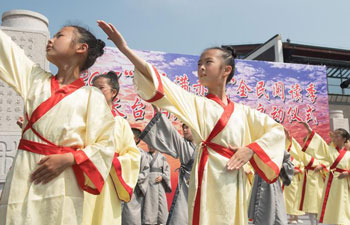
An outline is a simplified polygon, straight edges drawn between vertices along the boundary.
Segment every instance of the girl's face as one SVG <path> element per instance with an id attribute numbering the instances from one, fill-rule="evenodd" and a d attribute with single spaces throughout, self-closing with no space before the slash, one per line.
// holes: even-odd
<path id="1" fill-rule="evenodd" d="M 213 88 L 225 82 L 227 77 L 229 73 L 227 73 L 226 68 L 227 70 L 227 66 L 224 65 L 223 58 L 222 59 L 220 50 L 212 49 L 203 52 L 198 62 L 198 77 L 201 84 L 209 88 Z"/>
<path id="2" fill-rule="evenodd" d="M 72 59 L 72 56 L 75 56 L 79 50 L 79 49 L 82 45 L 82 44 L 75 41 L 77 37 L 76 36 L 76 32 L 74 32 L 75 28 L 73 27 L 64 27 L 50 39 L 49 40 L 46 49 L 46 56 L 48 60 L 52 63 L 56 65 L 60 64 L 60 62 L 64 62 L 68 60 Z"/>
<path id="3" fill-rule="evenodd" d="M 193 141 L 193 138 L 191 130 L 187 125 L 183 124 L 182 127 L 185 140 L 186 139 L 190 141 Z"/>
<path id="4" fill-rule="evenodd" d="M 108 104 L 112 104 L 113 102 L 113 97 L 116 95 L 117 91 L 117 90 L 112 88 L 109 83 L 109 79 L 108 78 L 100 77 L 101 78 L 97 78 L 92 85 L 100 89 L 104 95 Z"/>
<path id="5" fill-rule="evenodd" d="M 334 144 L 339 147 L 343 146 L 345 142 L 346 139 L 340 134 L 342 133 L 336 130 L 334 133 L 333 138 Z"/>

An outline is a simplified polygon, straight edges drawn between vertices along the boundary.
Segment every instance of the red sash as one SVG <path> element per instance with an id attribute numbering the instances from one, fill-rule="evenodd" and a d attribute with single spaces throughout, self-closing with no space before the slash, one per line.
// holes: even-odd
<path id="1" fill-rule="evenodd" d="M 201 189 L 204 171 L 209 155 L 208 147 L 209 147 L 216 152 L 227 158 L 231 158 L 234 154 L 234 152 L 227 148 L 217 144 L 211 142 L 213 138 L 217 136 L 226 126 L 234 110 L 234 103 L 227 98 L 228 104 L 226 107 L 223 103 L 217 96 L 208 93 L 207 98 L 213 100 L 219 104 L 224 108 L 224 111 L 216 124 L 214 128 L 206 140 L 202 142 L 202 151 L 200 160 L 197 173 L 198 173 L 198 184 L 197 191 L 195 199 L 193 217 L 192 221 L 193 225 L 199 225 L 200 219 L 200 213 Z"/>
<path id="2" fill-rule="evenodd" d="M 331 186 L 333 178 L 334 177 L 333 172 L 338 172 L 343 170 L 341 169 L 336 168 L 339 163 L 346 153 L 346 150 L 344 149 L 340 150 L 339 151 L 339 155 L 331 166 L 330 169 L 329 178 L 326 187 L 324 201 L 323 201 L 321 213 L 320 218 L 320 223 L 323 223 L 324 216 L 328 199 Z"/>
<path id="3" fill-rule="evenodd" d="M 79 186 L 84 190 L 90 193 L 95 194 L 99 194 L 103 187 L 104 181 L 101 175 L 98 171 L 94 164 L 89 160 L 84 151 L 78 151 L 74 148 L 62 146 L 58 146 L 52 142 L 43 137 L 38 131 L 34 129 L 33 125 L 43 116 L 49 111 L 64 98 L 66 97 L 85 85 L 81 79 L 76 80 L 70 84 L 63 87 L 59 89 L 59 83 L 54 75 L 51 79 L 51 96 L 46 100 L 39 105 L 32 113 L 29 118 L 27 111 L 25 115 L 27 123 L 22 133 L 22 138 L 20 141 L 18 149 L 44 155 L 58 154 L 62 154 L 71 152 L 73 155 L 77 164 L 73 166 L 73 170 L 76 176 Z M 46 144 L 35 142 L 28 140 L 23 139 L 23 134 L 29 129 L 31 129 L 35 135 L 39 137 L 42 141 L 46 142 Z M 97 189 L 92 188 L 85 185 L 84 171 L 89 178 L 93 181 Z M 88 165 L 82 166 L 78 166 L 83 162 Z"/>
<path id="4" fill-rule="evenodd" d="M 309 163 L 304 169 L 305 169 L 303 185 L 302 187 L 301 200 L 299 208 L 302 212 L 304 201 L 306 189 L 307 179 L 308 171 L 311 170 L 315 170 L 315 168 L 317 168 L 312 166 L 314 162 L 314 158 L 312 157 Z"/>

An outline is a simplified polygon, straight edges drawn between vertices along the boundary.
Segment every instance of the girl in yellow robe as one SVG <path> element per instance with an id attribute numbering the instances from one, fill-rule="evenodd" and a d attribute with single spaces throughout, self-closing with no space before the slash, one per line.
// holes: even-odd
<path id="1" fill-rule="evenodd" d="M 116 115 L 114 111 L 112 111 L 115 121 L 115 128 L 114 132 L 115 144 L 115 153 L 111 169 L 105 185 L 100 195 L 96 196 L 85 192 L 83 225 L 107 225 L 111 224 L 116 225 L 121 224 L 121 201 L 130 202 L 132 194 L 138 178 L 140 162 L 140 153 L 136 146 L 131 128 L 125 119 Z M 104 95 L 111 110 L 113 105 L 113 101 L 118 94 L 119 90 L 118 76 L 112 71 L 105 74 L 98 76 L 93 79 L 93 85 L 101 90 Z"/>
<path id="2" fill-rule="evenodd" d="M 301 186 L 298 192 L 297 200 L 293 201 L 298 203 L 298 209 L 308 214 L 311 224 L 312 225 L 318 224 L 317 221 L 317 214 L 319 206 L 321 203 L 322 193 L 324 185 L 324 179 L 327 172 L 328 162 L 317 159 L 308 154 L 303 151 L 304 150 L 295 139 L 291 137 L 287 133 L 288 139 L 288 145 L 291 144 L 290 153 L 293 158 L 297 160 L 303 164 L 303 168 L 304 172 L 302 176 Z"/>
<path id="3" fill-rule="evenodd" d="M 0 30 L 0 78 L 15 90 L 24 100 L 25 119 L 22 131 L 22 135 L 13 164 L 8 174 L 1 198 L 0 209 L 0 224 L 31 225 L 80 225 L 82 221 L 84 190 L 94 194 L 99 194 L 102 190 L 105 180 L 108 176 L 114 153 L 113 138 L 112 134 L 115 123 L 103 95 L 98 89 L 91 87 L 85 87 L 79 76 L 81 71 L 90 67 L 103 52 L 104 43 L 96 38 L 86 29 L 76 26 L 68 26 L 61 29 L 53 38 L 48 41 L 47 49 L 47 59 L 59 68 L 56 77 L 45 71 L 31 61 L 17 45 L 6 35 Z"/>
<path id="4" fill-rule="evenodd" d="M 350 138 L 349 133 L 343 129 L 338 129 L 334 131 L 333 144 L 328 146 L 326 142 L 305 123 L 304 124 L 309 132 L 309 136 L 304 147 L 305 151 L 317 159 L 323 160 L 328 162 L 331 167 L 326 179 L 323 191 L 322 200 L 318 212 L 318 218 L 321 223 L 332 224 L 338 224 L 345 225 L 350 224 L 350 152 L 345 148 L 345 144 Z"/>
<path id="5" fill-rule="evenodd" d="M 256 172 L 268 182 L 273 182 L 277 180 L 282 162 L 285 148 L 285 139 L 283 127 L 268 116 L 241 104 L 231 102 L 227 97 L 225 91 L 226 83 L 232 79 L 234 71 L 234 55 L 232 50 L 220 48 L 207 49 L 201 56 L 198 65 L 198 74 L 201 84 L 208 87 L 209 93 L 205 98 L 190 93 L 175 84 L 165 77 L 161 77 L 156 69 L 140 58 L 129 49 L 125 41 L 113 25 L 98 20 L 99 25 L 116 45 L 123 54 L 127 56 L 136 67 L 134 76 L 135 88 L 140 96 L 153 104 L 174 114 L 192 129 L 194 141 L 197 145 L 198 154 L 192 169 L 189 190 L 189 224 L 218 224 L 222 225 L 247 224 L 247 208 L 246 175 L 242 166 L 250 161 Z"/>

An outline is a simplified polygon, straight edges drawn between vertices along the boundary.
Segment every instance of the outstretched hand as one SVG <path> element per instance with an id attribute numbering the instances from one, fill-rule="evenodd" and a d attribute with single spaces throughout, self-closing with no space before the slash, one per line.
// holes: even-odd
<path id="1" fill-rule="evenodd" d="M 239 169 L 251 159 L 254 153 L 250 148 L 246 147 L 234 147 L 230 146 L 229 149 L 235 152 L 235 153 L 229 160 L 226 165 L 227 169 L 230 170 L 237 170 Z"/>
<path id="2" fill-rule="evenodd" d="M 127 44 L 125 40 L 119 31 L 115 28 L 113 24 L 109 23 L 104 22 L 106 21 L 101 20 L 97 20 L 98 26 L 107 34 L 109 39 L 113 42 L 120 51 L 123 52 L 124 49 L 128 48 Z"/>

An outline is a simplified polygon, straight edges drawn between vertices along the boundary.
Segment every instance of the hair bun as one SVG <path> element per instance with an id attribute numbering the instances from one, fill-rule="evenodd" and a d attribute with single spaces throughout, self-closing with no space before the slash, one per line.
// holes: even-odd
<path id="1" fill-rule="evenodd" d="M 236 58 L 237 57 L 236 50 L 231 46 L 222 46 L 222 48 L 226 50 L 231 54 L 233 58 Z"/>
<path id="2" fill-rule="evenodd" d="M 97 55 L 99 56 L 103 55 L 104 52 L 105 42 L 99 39 L 97 39 L 96 47 L 97 51 Z"/>

